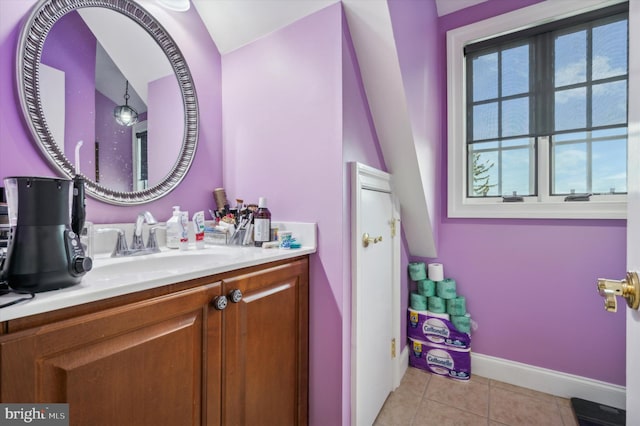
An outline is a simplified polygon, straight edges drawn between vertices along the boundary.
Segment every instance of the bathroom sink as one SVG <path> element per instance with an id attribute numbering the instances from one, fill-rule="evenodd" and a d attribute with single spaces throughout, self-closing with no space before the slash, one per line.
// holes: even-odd
<path id="1" fill-rule="evenodd" d="M 136 281 L 176 275 L 211 269 L 225 264 L 232 263 L 241 256 L 244 251 L 237 248 L 212 247 L 202 250 L 175 251 L 171 250 L 149 255 L 114 258 L 97 257 L 94 261 L 93 269 L 86 274 L 86 279 L 92 281 Z"/>

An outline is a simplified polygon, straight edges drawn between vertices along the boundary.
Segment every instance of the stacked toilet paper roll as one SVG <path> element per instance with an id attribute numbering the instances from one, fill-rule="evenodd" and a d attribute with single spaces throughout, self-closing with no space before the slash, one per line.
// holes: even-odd
<path id="1" fill-rule="evenodd" d="M 433 281 L 442 281 L 444 278 L 444 269 L 442 264 L 440 263 L 431 263 L 427 265 L 428 274 L 428 278 Z"/>
<path id="2" fill-rule="evenodd" d="M 446 278 L 437 282 L 436 292 L 438 297 L 445 299 L 453 299 L 457 297 L 456 281 L 450 278 Z"/>
<path id="3" fill-rule="evenodd" d="M 423 280 L 427 278 L 427 274 L 425 264 L 424 262 L 409 262 L 409 272 L 410 276 L 413 281 L 418 281 Z"/>
<path id="4" fill-rule="evenodd" d="M 463 315 L 451 315 L 450 320 L 457 329 L 462 332 L 469 334 L 471 333 L 471 318 L 469 314 Z"/>
<path id="5" fill-rule="evenodd" d="M 453 278 L 445 278 L 443 263 L 410 262 L 408 268 L 410 279 L 416 283 L 416 291 L 411 292 L 410 301 L 410 308 L 419 311 L 425 311 L 430 315 L 446 316 L 457 330 L 464 333 L 470 334 L 472 321 L 470 316 L 466 309 L 466 300 L 464 296 L 458 294 L 457 283 Z"/>
<path id="6" fill-rule="evenodd" d="M 447 312 L 451 315 L 458 316 L 466 314 L 466 301 L 465 297 L 461 296 L 456 297 L 451 299 L 446 299 L 446 308 Z"/>
<path id="7" fill-rule="evenodd" d="M 428 311 L 436 313 L 446 313 L 446 306 L 444 300 L 442 298 L 435 296 L 428 298 Z"/>
<path id="8" fill-rule="evenodd" d="M 417 282 L 418 292 L 423 295 L 427 297 L 431 297 L 436 295 L 436 282 L 429 279 L 424 279 L 426 280 L 421 280 Z"/>
<path id="9" fill-rule="evenodd" d="M 418 311 L 422 311 L 427 310 L 427 297 L 419 293 L 412 292 L 411 295 L 411 305 L 410 303 L 411 308 Z"/>

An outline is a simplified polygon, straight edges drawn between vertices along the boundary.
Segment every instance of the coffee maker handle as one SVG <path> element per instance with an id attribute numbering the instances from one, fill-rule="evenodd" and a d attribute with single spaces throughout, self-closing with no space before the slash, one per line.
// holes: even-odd
<path id="1" fill-rule="evenodd" d="M 73 182 L 73 193 L 71 227 L 74 233 L 81 235 L 85 223 L 86 215 L 85 195 L 84 184 L 84 178 L 79 175 L 75 175 Z"/>

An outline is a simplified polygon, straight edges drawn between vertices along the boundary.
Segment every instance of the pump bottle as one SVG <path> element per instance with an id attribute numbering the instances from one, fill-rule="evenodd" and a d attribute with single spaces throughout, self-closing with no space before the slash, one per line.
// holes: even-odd
<path id="1" fill-rule="evenodd" d="M 181 215 L 180 206 L 173 206 L 173 214 L 171 218 L 166 222 L 166 244 L 168 248 L 177 249 L 179 248 L 179 246 L 181 235 L 181 223 L 180 225 Z"/>

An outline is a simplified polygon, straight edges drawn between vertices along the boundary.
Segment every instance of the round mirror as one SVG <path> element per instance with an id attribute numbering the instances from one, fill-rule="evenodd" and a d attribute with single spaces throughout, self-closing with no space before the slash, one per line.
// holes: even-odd
<path id="1" fill-rule="evenodd" d="M 90 196 L 109 203 L 125 205 L 145 203 L 164 196 L 179 184 L 191 165 L 197 142 L 198 115 L 196 93 L 189 69 L 174 41 L 159 23 L 138 4 L 130 0 L 41 0 L 34 8 L 22 32 L 19 44 L 17 78 L 23 112 L 37 145 L 49 161 L 66 176 L 83 175 L 86 180 L 86 191 Z"/>

